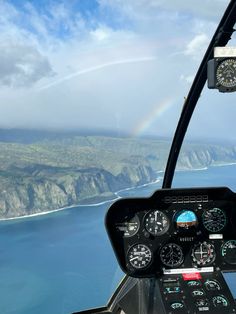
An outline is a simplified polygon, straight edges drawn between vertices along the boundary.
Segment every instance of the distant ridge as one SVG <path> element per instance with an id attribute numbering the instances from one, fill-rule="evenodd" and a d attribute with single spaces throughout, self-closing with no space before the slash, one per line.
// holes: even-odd
<path id="1" fill-rule="evenodd" d="M 79 131 L 64 132 L 14 129 L 8 130 L 0 128 L 0 218 L 8 218 L 34 214 L 78 204 L 84 204 L 114 198 L 117 190 L 136 186 L 156 181 L 159 171 L 164 171 L 170 147 L 170 141 L 165 139 L 117 137 L 96 135 L 80 135 Z M 223 144 L 211 144 L 186 142 L 182 148 L 177 167 L 180 170 L 206 169 L 206 167 L 232 163 L 236 163 L 236 146 Z"/>

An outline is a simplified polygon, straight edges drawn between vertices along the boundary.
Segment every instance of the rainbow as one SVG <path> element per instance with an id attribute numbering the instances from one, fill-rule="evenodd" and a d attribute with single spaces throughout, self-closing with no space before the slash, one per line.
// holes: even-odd
<path id="1" fill-rule="evenodd" d="M 148 62 L 158 59 L 155 57 L 148 57 L 133 58 L 129 59 L 116 60 L 114 61 L 101 64 L 91 67 L 72 73 L 66 76 L 60 78 L 52 82 L 38 88 L 38 91 L 44 90 L 62 83 L 66 81 L 70 80 L 76 77 L 92 72 L 96 71 L 113 66 L 125 64 L 137 63 L 144 62 Z"/>
<path id="2" fill-rule="evenodd" d="M 140 136 L 146 132 L 158 118 L 159 118 L 168 110 L 174 105 L 174 100 L 171 98 L 167 98 L 154 107 L 151 112 L 150 111 L 146 117 L 132 130 L 131 134 L 133 137 L 137 137 Z"/>

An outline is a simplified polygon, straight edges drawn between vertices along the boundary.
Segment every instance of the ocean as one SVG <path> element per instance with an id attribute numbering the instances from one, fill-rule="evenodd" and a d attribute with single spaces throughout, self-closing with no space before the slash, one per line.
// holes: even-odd
<path id="1" fill-rule="evenodd" d="M 67 314 L 92 307 L 104 306 L 107 302 L 124 275 L 119 268 L 104 228 L 104 216 L 113 201 L 108 201 L 103 203 L 86 206 L 79 206 L 44 215 L 0 222 L 0 314 Z M 172 187 L 221 186 L 227 186 L 236 192 L 236 164 L 195 171 L 177 171 Z M 127 189 L 116 193 L 120 197 L 148 196 L 161 186 L 162 173 L 157 173 L 157 182 L 132 189 Z M 227 274 L 226 276 L 235 297 L 236 297 L 236 274 Z"/>

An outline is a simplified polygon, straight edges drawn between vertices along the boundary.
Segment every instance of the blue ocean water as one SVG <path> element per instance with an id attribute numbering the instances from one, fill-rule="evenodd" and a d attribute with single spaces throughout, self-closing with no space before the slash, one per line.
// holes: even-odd
<path id="1" fill-rule="evenodd" d="M 90 206 L 80 206 L 42 216 L 0 222 L 0 314 L 66 314 L 92 307 L 102 306 L 106 303 L 123 276 L 118 266 L 110 244 L 104 228 L 104 216 L 112 201 L 103 204 Z M 236 165 L 221 167 L 212 167 L 206 170 L 177 172 L 174 182 L 174 187 L 209 186 L 227 186 L 236 191 Z M 121 197 L 148 196 L 161 186 L 161 181 L 144 186 L 119 192 Z M 228 274 L 227 277 L 236 297 L 236 278 L 234 274 Z"/>

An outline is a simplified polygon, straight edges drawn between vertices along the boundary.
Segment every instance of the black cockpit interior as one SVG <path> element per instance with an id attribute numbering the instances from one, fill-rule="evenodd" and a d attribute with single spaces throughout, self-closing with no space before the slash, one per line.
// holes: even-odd
<path id="1" fill-rule="evenodd" d="M 107 213 L 106 225 L 109 236 L 121 268 L 129 276 L 141 278 L 156 278 L 156 283 L 161 293 L 161 301 L 153 307 L 160 309 L 156 313 L 198 313 L 202 312 L 213 313 L 221 313 L 225 310 L 229 313 L 234 313 L 236 309 L 234 299 L 221 272 L 236 272 L 236 194 L 227 188 L 223 188 L 165 189 L 157 191 L 149 198 L 139 198 L 120 200 L 113 204 Z"/>

